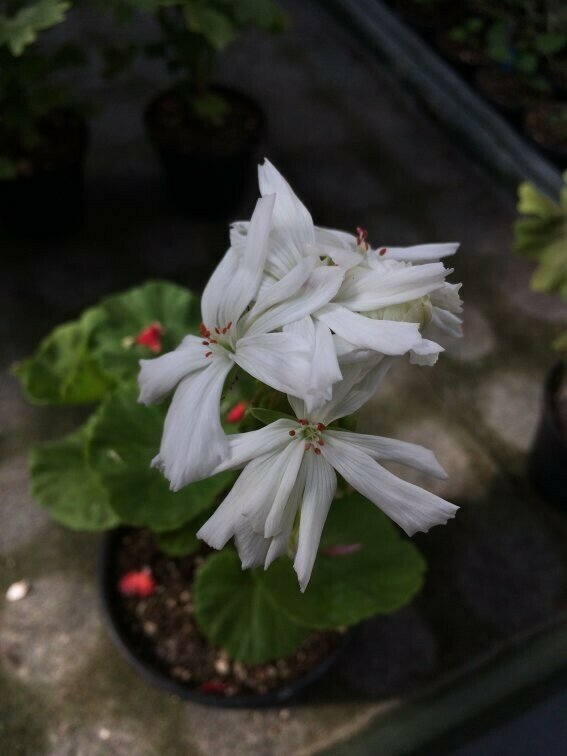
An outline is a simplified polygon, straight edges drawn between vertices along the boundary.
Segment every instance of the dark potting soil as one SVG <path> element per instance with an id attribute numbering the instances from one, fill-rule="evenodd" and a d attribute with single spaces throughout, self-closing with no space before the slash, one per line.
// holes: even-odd
<path id="1" fill-rule="evenodd" d="M 16 162 L 19 177 L 25 177 L 49 173 L 72 166 L 81 161 L 87 144 L 87 132 L 84 119 L 81 114 L 70 109 L 60 109 L 52 112 L 43 117 L 37 126 L 40 137 L 38 144 L 31 150 L 24 150 L 16 145 L 7 145 L 5 155 Z"/>
<path id="2" fill-rule="evenodd" d="M 116 590 L 115 598 L 120 623 L 131 638 L 134 651 L 172 678 L 206 693 L 228 697 L 240 695 L 261 694 L 284 687 L 309 672 L 333 652 L 342 638 L 338 632 L 315 632 L 309 635 L 291 656 L 269 663 L 253 666 L 229 659 L 227 653 L 210 643 L 200 631 L 195 620 L 192 587 L 195 572 L 207 558 L 207 550 L 185 557 L 168 557 L 161 552 L 151 531 L 133 530 L 126 533 L 120 544 L 113 571 L 115 587 L 124 573 L 149 567 L 156 582 L 155 592 L 146 597 L 123 596 Z"/>
<path id="3" fill-rule="evenodd" d="M 540 92 L 515 73 L 491 66 L 479 70 L 477 76 L 477 85 L 480 91 L 491 101 L 506 108 L 520 109 L 531 106 L 546 97 L 546 93 Z"/>
<path id="4" fill-rule="evenodd" d="M 223 97 L 229 108 L 227 114 L 211 121 L 198 118 L 190 103 L 185 101 L 174 91 L 167 92 L 155 99 L 150 105 L 147 112 L 147 122 L 152 138 L 160 148 L 184 154 L 212 158 L 218 158 L 235 155 L 255 143 L 261 124 L 261 114 L 252 101 L 236 92 L 220 88 L 214 92 Z"/>
<path id="5" fill-rule="evenodd" d="M 561 152 L 567 157 L 567 103 L 541 103 L 531 108 L 526 117 L 526 129 L 535 141 L 547 148 Z"/>

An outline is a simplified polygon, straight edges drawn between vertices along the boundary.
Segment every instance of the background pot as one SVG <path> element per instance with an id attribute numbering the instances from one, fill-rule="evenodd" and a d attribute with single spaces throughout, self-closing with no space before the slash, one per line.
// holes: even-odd
<path id="1" fill-rule="evenodd" d="M 558 363 L 552 369 L 546 379 L 542 412 L 539 425 L 531 451 L 528 463 L 529 475 L 534 485 L 547 500 L 567 510 L 567 436 L 561 426 L 558 412 L 557 397 L 560 386 L 565 377 L 566 368 L 564 363 Z"/>
<path id="2" fill-rule="evenodd" d="M 0 217 L 3 227 L 16 236 L 37 239 L 62 237 L 77 229 L 84 220 L 84 163 L 88 142 L 88 130 L 84 116 L 69 110 L 52 114 L 47 118 L 41 150 L 29 157 L 27 172 L 13 179 L 0 179 Z"/>
<path id="3" fill-rule="evenodd" d="M 116 562 L 121 541 L 130 528 L 119 528 L 105 534 L 103 541 L 99 566 L 99 575 L 103 614 L 111 636 L 115 644 L 124 657 L 141 676 L 154 685 L 187 700 L 203 704 L 224 708 L 256 708 L 282 705 L 297 697 L 306 688 L 320 679 L 335 665 L 346 646 L 351 640 L 355 630 L 347 632 L 330 655 L 305 675 L 289 683 L 285 687 L 262 694 L 236 695 L 229 697 L 207 693 L 170 677 L 160 668 L 158 663 L 144 657 L 133 640 L 129 631 L 120 618 L 119 603 L 121 599 L 116 589 Z"/>
<path id="4" fill-rule="evenodd" d="M 148 135 L 160 158 L 167 190 L 172 201 L 181 209 L 191 215 L 214 218 L 222 217 L 238 205 L 245 187 L 254 172 L 255 154 L 264 130 L 265 118 L 260 108 L 253 100 L 239 92 L 223 87 L 214 87 L 213 91 L 222 96 L 231 108 L 226 119 L 216 124 L 199 120 L 174 90 L 160 94 L 151 101 L 146 111 L 145 120 Z"/>

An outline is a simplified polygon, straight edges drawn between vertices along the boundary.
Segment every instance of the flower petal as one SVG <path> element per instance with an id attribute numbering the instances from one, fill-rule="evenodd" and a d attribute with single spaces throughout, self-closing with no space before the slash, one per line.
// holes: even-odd
<path id="1" fill-rule="evenodd" d="M 337 293 L 343 280 L 344 272 L 336 266 L 322 266 L 315 268 L 294 295 L 289 297 L 275 306 L 270 308 L 254 320 L 247 328 L 247 335 L 270 332 L 301 319 L 320 309 L 329 303 Z M 281 280 L 276 286 L 281 285 L 285 279 Z M 287 277 L 293 275 L 293 271 Z"/>
<path id="2" fill-rule="evenodd" d="M 356 446 L 346 443 L 335 438 L 330 438 L 322 449 L 322 453 L 328 461 L 354 488 L 380 508 L 410 536 L 419 531 L 426 532 L 435 525 L 444 524 L 455 515 L 458 507 L 424 490 L 397 477 L 383 468 L 366 453 Z"/>
<path id="3" fill-rule="evenodd" d="M 304 443 L 299 439 L 289 444 L 287 456 L 281 456 L 279 462 L 281 466 L 281 478 L 276 492 L 267 518 L 265 522 L 264 533 L 265 537 L 270 537 L 275 536 L 282 531 L 284 525 L 285 515 L 289 499 L 297 480 L 299 469 L 305 453 L 304 448 Z"/>
<path id="4" fill-rule="evenodd" d="M 437 343 L 423 338 L 420 343 L 413 347 L 410 353 L 410 363 L 413 364 L 425 366 L 432 366 L 436 363 L 440 353 L 444 351 L 443 347 Z"/>
<path id="5" fill-rule="evenodd" d="M 432 451 L 422 446 L 390 438 L 350 432 L 329 430 L 325 434 L 325 438 L 332 437 L 361 449 L 376 461 L 388 461 L 397 462 L 443 480 L 447 479 L 447 474 L 436 458 Z"/>
<path id="6" fill-rule="evenodd" d="M 381 268 L 370 269 L 360 266 L 349 271 L 339 293 L 336 298 L 337 303 L 356 311 L 369 311 L 414 300 L 426 295 L 444 285 L 446 276 L 452 271 L 440 263 L 434 263 L 412 266 L 401 263 L 397 265 L 384 263 Z"/>
<path id="7" fill-rule="evenodd" d="M 381 262 L 385 259 L 390 260 L 408 261 L 414 263 L 437 261 L 443 258 L 454 254 L 459 247 L 459 243 L 442 243 L 438 244 L 428 244 L 405 247 L 382 247 L 377 250 L 373 250 L 369 257 L 371 261 Z M 380 250 L 387 250 L 380 256 Z"/>
<path id="8" fill-rule="evenodd" d="M 324 323 L 314 320 L 309 316 L 283 327 L 284 332 L 302 337 L 308 342 L 312 358 L 311 369 L 308 383 L 301 398 L 287 397 L 295 410 L 297 401 L 297 407 L 302 406 L 301 414 L 295 416 L 302 417 L 332 398 L 332 386 L 343 378 L 336 355 L 334 340 L 329 329 Z"/>
<path id="9" fill-rule="evenodd" d="M 304 454 L 296 480 L 283 513 L 280 532 L 272 538 L 264 564 L 266 570 L 274 560 L 280 556 L 288 553 L 290 548 L 290 539 L 296 515 L 302 500 L 305 486 L 306 474 L 306 458 Z"/>
<path id="10" fill-rule="evenodd" d="M 244 325 L 251 323 L 258 317 L 274 306 L 282 304 L 295 295 L 298 291 L 306 282 L 317 264 L 316 258 L 303 258 L 293 267 L 291 271 L 278 281 L 267 287 L 259 294 L 255 304 L 245 318 Z"/>
<path id="11" fill-rule="evenodd" d="M 301 249 L 303 244 L 315 242 L 315 236 L 313 222 L 310 213 L 293 191 L 288 183 L 270 161 L 265 159 L 264 164 L 258 167 L 259 185 L 262 196 L 276 194 L 276 202 L 274 207 L 273 220 L 274 228 L 285 228 L 297 248 Z"/>
<path id="12" fill-rule="evenodd" d="M 237 342 L 234 357 L 236 363 L 252 376 L 269 386 L 284 393 L 290 393 L 294 395 L 303 391 L 308 384 L 311 359 L 307 342 L 289 334 L 283 333 L 270 333 L 244 337 Z"/>
<path id="13" fill-rule="evenodd" d="M 253 459 L 277 450 L 290 442 L 289 430 L 296 428 L 297 424 L 293 421 L 282 418 L 258 430 L 234 434 L 227 436 L 228 450 L 224 459 L 214 470 L 212 474 L 228 470 L 236 470 Z"/>
<path id="14" fill-rule="evenodd" d="M 214 355 L 210 360 L 208 367 L 183 379 L 176 390 L 165 420 L 160 450 L 152 465 L 162 471 L 171 484 L 171 490 L 176 491 L 189 483 L 209 476 L 227 452 L 228 444 L 220 422 L 219 405 L 225 379 L 232 367 L 232 361 L 219 355 Z"/>
<path id="15" fill-rule="evenodd" d="M 404 354 L 417 345 L 421 339 L 418 324 L 412 323 L 375 320 L 351 311 L 344 307 L 337 305 L 329 305 L 323 309 L 317 312 L 315 317 L 321 320 L 333 331 L 356 347 L 364 349 L 370 349 L 386 355 L 399 355 Z"/>
<path id="16" fill-rule="evenodd" d="M 213 273 L 203 293 L 201 306 L 203 321 L 210 329 L 216 326 L 224 327 L 230 322 L 236 323 L 249 303 L 254 299 L 258 290 L 267 253 L 267 241 L 271 226 L 271 221 L 275 200 L 275 196 L 267 196 L 259 199 L 249 225 L 245 243 L 241 248 L 231 248 Z"/>
<path id="17" fill-rule="evenodd" d="M 140 360 L 140 372 L 138 378 L 140 390 L 139 402 L 148 405 L 159 401 L 167 394 L 186 376 L 209 365 L 210 360 L 205 357 L 205 351 L 200 339 L 191 335 L 185 337 L 179 346 L 173 351 L 151 360 Z"/>
<path id="18" fill-rule="evenodd" d="M 305 591 L 311 576 L 324 524 L 337 487 L 337 477 L 332 467 L 323 457 L 308 453 L 306 457 L 307 472 L 300 521 L 298 547 L 294 563 L 294 568 L 298 576 L 301 592 Z"/>

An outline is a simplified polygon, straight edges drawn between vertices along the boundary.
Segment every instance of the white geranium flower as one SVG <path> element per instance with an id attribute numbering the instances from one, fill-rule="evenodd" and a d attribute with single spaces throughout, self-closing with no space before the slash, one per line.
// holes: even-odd
<path id="1" fill-rule="evenodd" d="M 172 490 L 177 490 L 192 481 L 208 476 L 228 452 L 228 443 L 221 426 L 219 405 L 224 382 L 231 368 L 236 365 L 267 385 L 281 392 L 303 396 L 310 386 L 313 392 L 328 391 L 328 386 L 313 382 L 311 343 L 300 334 L 281 331 L 282 327 L 306 316 L 326 303 L 335 295 L 342 281 L 343 271 L 336 268 L 317 266 L 315 259 L 304 259 L 265 293 L 258 293 L 265 262 L 275 195 L 259 199 L 250 224 L 245 244 L 229 250 L 214 272 L 204 291 L 201 305 L 203 322 L 200 336 L 187 335 L 176 350 L 152 360 L 140 360 L 140 401 L 147 404 L 159 401 L 176 387 L 175 393 L 165 421 L 160 450 L 152 464 L 160 469 L 170 481 Z M 338 380 L 341 376 L 336 358 L 327 364 L 328 372 L 319 374 L 321 381 Z M 248 306 L 254 300 L 254 305 L 247 311 Z"/>
<path id="2" fill-rule="evenodd" d="M 432 364 L 443 349 L 438 344 L 423 337 L 420 330 L 425 324 L 422 314 L 412 305 L 449 286 L 444 280 L 451 271 L 438 260 L 457 251 L 458 244 L 422 245 L 405 249 L 395 248 L 383 249 L 372 254 L 363 229 L 358 229 L 357 236 L 335 230 L 316 227 L 307 209 L 273 165 L 267 160 L 258 168 L 261 195 L 276 194 L 276 199 L 261 289 L 266 291 L 303 260 L 315 257 L 319 265 L 330 262 L 345 271 L 344 282 L 334 298 L 319 310 L 313 312 L 312 317 L 338 336 L 354 350 L 368 350 L 385 355 L 402 355 L 409 352 L 413 361 Z M 242 222 L 233 225 L 231 239 L 235 248 L 243 244 L 248 232 L 248 223 Z M 326 397 L 320 394 L 310 406 L 319 406 Z"/>
<path id="3" fill-rule="evenodd" d="M 378 506 L 409 535 L 444 523 L 455 515 L 457 507 L 435 495 L 397 477 L 383 467 L 379 461 L 396 461 L 440 478 L 447 478 L 432 452 L 420 446 L 392 439 L 329 428 L 330 422 L 358 410 L 374 392 L 390 361 L 383 360 L 369 369 L 368 364 L 354 364 L 344 367 L 345 380 L 335 384 L 332 400 L 321 409 L 308 414 L 302 401 L 289 397 L 297 419 L 279 419 L 261 430 L 229 436 L 229 457 L 217 470 L 244 468 L 231 491 L 197 535 L 214 548 L 221 550 L 233 535 L 244 568 L 260 565 L 269 566 L 274 559 L 288 551 L 293 533 L 299 528 L 294 564 L 302 592 L 307 587 L 313 567 L 322 531 L 337 485 L 336 471 L 354 488 Z"/>

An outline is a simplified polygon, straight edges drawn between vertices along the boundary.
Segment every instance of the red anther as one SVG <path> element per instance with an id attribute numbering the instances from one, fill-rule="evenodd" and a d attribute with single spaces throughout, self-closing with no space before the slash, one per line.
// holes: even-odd
<path id="1" fill-rule="evenodd" d="M 380 257 L 381 256 L 385 255 L 387 251 L 387 248 L 385 247 L 382 248 L 380 248 L 378 253 L 379 253 Z"/>
<path id="2" fill-rule="evenodd" d="M 212 339 L 209 339 L 210 343 L 213 344 L 218 344 L 218 341 L 214 339 L 210 338 Z"/>
<path id="3" fill-rule="evenodd" d="M 151 571 L 148 566 L 140 570 L 131 570 L 122 575 L 118 583 L 118 590 L 122 596 L 148 597 L 154 593 L 156 586 L 156 582 L 152 575 Z"/>
<path id="4" fill-rule="evenodd" d="M 321 454 L 321 450 L 318 448 L 314 448 L 314 452 L 316 455 L 320 455 Z"/>
<path id="5" fill-rule="evenodd" d="M 323 423 L 318 423 L 317 426 L 317 430 L 319 431 L 323 431 L 327 428 L 326 427 Z"/>
<path id="6" fill-rule="evenodd" d="M 211 351 L 209 351 L 205 353 L 205 357 L 208 357 L 212 355 L 214 353 Z"/>
<path id="7" fill-rule="evenodd" d="M 227 332 L 232 326 L 232 321 L 231 321 L 227 324 L 226 328 Z"/>
<path id="8" fill-rule="evenodd" d="M 222 333 L 223 335 L 226 334 L 226 333 L 228 329 L 225 327 L 223 328 L 222 329 Z"/>
<path id="9" fill-rule="evenodd" d="M 202 345 L 207 346 L 209 346 L 209 342 L 208 341 L 204 341 L 203 340 Z"/>
<path id="10" fill-rule="evenodd" d="M 289 435 L 293 437 L 294 436 L 296 435 L 296 431 L 294 430 L 290 430 L 289 433 Z"/>
<path id="11" fill-rule="evenodd" d="M 206 694 L 222 693 L 228 689 L 229 684 L 225 682 L 219 681 L 206 681 L 201 684 L 201 691 Z"/>
<path id="12" fill-rule="evenodd" d="M 301 425 L 305 426 L 309 424 L 307 419 L 299 419 L 298 421 Z"/>
<path id="13" fill-rule="evenodd" d="M 199 332 L 201 336 L 205 338 L 209 338 L 210 336 L 210 332 L 202 322 L 199 327 Z"/>
<path id="14" fill-rule="evenodd" d="M 217 334 L 220 335 L 221 333 L 220 329 L 216 326 L 215 325 L 215 329 L 214 329 Z"/>
<path id="15" fill-rule="evenodd" d="M 319 439 L 318 441 L 318 445 L 322 446 L 326 444 L 325 443 L 323 439 Z"/>
<path id="16" fill-rule="evenodd" d="M 305 451 L 307 451 L 311 449 L 312 448 L 312 444 L 310 443 L 306 443 L 305 446 Z"/>
<path id="17" fill-rule="evenodd" d="M 356 227 L 357 237 L 357 245 L 363 247 L 364 250 L 368 250 L 369 246 L 366 240 L 367 240 L 368 234 L 367 230 L 361 227 Z"/>
<path id="18" fill-rule="evenodd" d="M 135 343 L 139 345 L 148 347 L 152 352 L 160 352 L 162 347 L 161 340 L 164 331 L 163 327 L 159 322 L 155 322 L 140 331 L 135 339 Z"/>
<path id="19" fill-rule="evenodd" d="M 247 405 L 246 401 L 241 401 L 236 404 L 227 412 L 226 417 L 227 422 L 232 423 L 237 423 L 241 421 L 246 413 Z"/>

